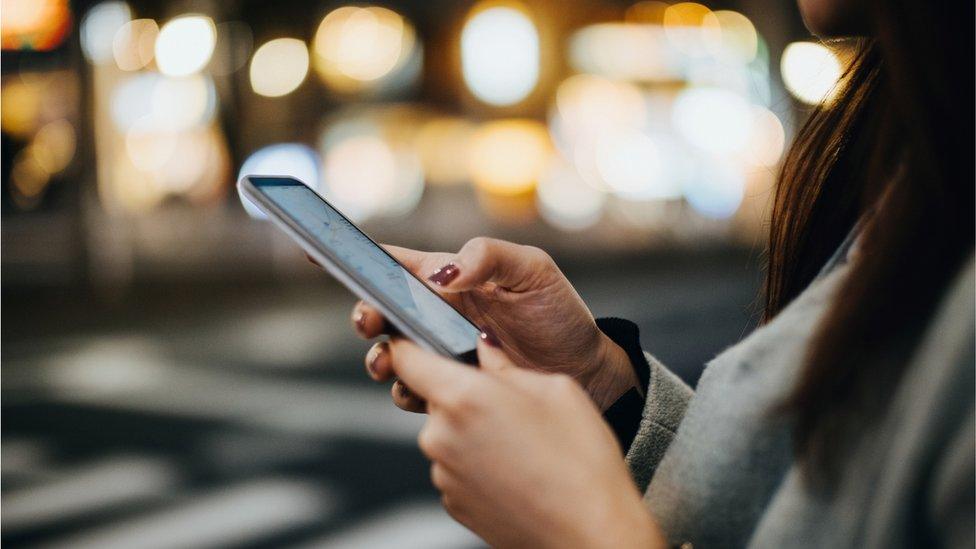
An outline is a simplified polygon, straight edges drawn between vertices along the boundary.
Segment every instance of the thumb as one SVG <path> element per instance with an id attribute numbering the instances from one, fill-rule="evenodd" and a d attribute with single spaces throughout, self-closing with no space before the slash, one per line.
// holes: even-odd
<path id="1" fill-rule="evenodd" d="M 428 279 L 448 292 L 458 292 L 470 290 L 481 284 L 490 282 L 513 292 L 519 292 L 531 289 L 533 283 L 541 279 L 540 274 L 555 269 L 555 264 L 545 252 L 537 248 L 485 237 L 478 237 L 467 242 L 450 262 L 440 266 Z"/>
<path id="2" fill-rule="evenodd" d="M 440 267 L 451 261 L 454 254 L 439 252 L 428 252 L 384 244 L 383 248 L 411 272 L 421 278 L 425 278 Z"/>

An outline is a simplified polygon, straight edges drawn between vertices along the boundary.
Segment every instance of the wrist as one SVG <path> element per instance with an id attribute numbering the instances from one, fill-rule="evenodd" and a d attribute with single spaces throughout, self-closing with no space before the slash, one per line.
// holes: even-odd
<path id="1" fill-rule="evenodd" d="M 606 411 L 616 400 L 633 387 L 637 387 L 642 392 L 640 381 L 626 352 L 606 335 L 601 332 L 596 357 L 593 361 L 590 369 L 591 375 L 581 382 L 601 412 Z"/>
<path id="2" fill-rule="evenodd" d="M 612 492 L 613 496 L 602 500 L 594 498 L 593 505 L 589 507 L 584 520 L 575 521 L 576 531 L 565 539 L 574 540 L 570 545 L 577 547 L 598 548 L 656 548 L 663 549 L 667 547 L 667 542 L 659 526 L 653 516 L 644 505 L 641 496 L 635 491 L 628 475 L 624 484 Z"/>

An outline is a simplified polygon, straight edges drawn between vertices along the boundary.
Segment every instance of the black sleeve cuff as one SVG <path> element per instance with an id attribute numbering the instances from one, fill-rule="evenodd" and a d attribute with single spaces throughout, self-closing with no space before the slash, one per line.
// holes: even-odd
<path id="1" fill-rule="evenodd" d="M 632 322 L 618 318 L 602 318 L 595 320 L 599 329 L 625 351 L 635 371 L 645 395 L 648 393 L 650 369 L 639 340 L 639 328 Z M 614 432 L 624 452 L 626 453 L 637 433 L 643 413 L 645 400 L 636 388 L 631 388 L 604 412 L 603 416 Z"/>

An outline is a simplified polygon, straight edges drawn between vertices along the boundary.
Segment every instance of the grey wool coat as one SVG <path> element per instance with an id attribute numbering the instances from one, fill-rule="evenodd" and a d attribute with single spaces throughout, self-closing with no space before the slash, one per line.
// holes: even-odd
<path id="1" fill-rule="evenodd" d="M 694 392 L 650 355 L 651 372 L 645 407 L 638 434 L 627 452 L 627 462 L 648 506 L 673 544 L 689 542 L 696 547 L 974 547 L 974 463 L 976 452 L 974 425 L 974 271 L 972 258 L 956 279 L 932 318 L 882 419 L 860 438 L 836 490 L 828 497 L 807 489 L 794 461 L 789 421 L 768 411 L 792 390 L 811 334 L 848 269 L 844 247 L 811 285 L 773 320 L 709 362 Z"/>

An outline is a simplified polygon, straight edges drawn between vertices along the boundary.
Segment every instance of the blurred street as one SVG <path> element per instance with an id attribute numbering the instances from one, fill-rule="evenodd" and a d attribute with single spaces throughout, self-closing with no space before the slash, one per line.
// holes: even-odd
<path id="1" fill-rule="evenodd" d="M 245 284 L 233 287 L 157 287 L 110 306 L 75 292 L 3 295 L 3 544 L 8 547 L 174 547 L 236 545 L 246 547 L 473 547 L 480 543 L 442 511 L 428 479 L 428 464 L 414 444 L 423 418 L 393 408 L 386 387 L 373 386 L 362 372 L 362 357 L 368 345 L 355 338 L 347 323 L 352 296 L 323 274 L 300 284 Z M 749 312 L 757 290 L 756 256 L 749 250 L 656 253 L 640 258 L 595 264 L 579 260 L 561 262 L 596 316 L 618 315 L 640 323 L 644 346 L 692 383 L 709 357 L 741 337 L 753 322 Z"/>
<path id="2" fill-rule="evenodd" d="M 287 175 L 303 181 L 378 241 L 426 250 L 456 251 L 471 237 L 488 236 L 543 248 L 553 256 L 597 316 L 620 316 L 640 324 L 644 346 L 692 385 L 708 360 L 753 327 L 774 186 L 787 149 L 810 110 L 830 105 L 853 49 L 845 42 L 824 43 L 807 33 L 794 3 L 769 0 L 660 1 L 651 0 L 392 0 L 374 3 L 284 0 L 2 0 L 0 101 L 0 270 L 2 274 L 2 542 L 6 547 L 135 548 L 246 547 L 465 548 L 481 543 L 443 511 L 415 439 L 424 418 L 399 411 L 362 370 L 366 344 L 348 326 L 353 296 L 306 261 L 294 243 L 237 193 L 236 182 L 247 175 Z"/>

